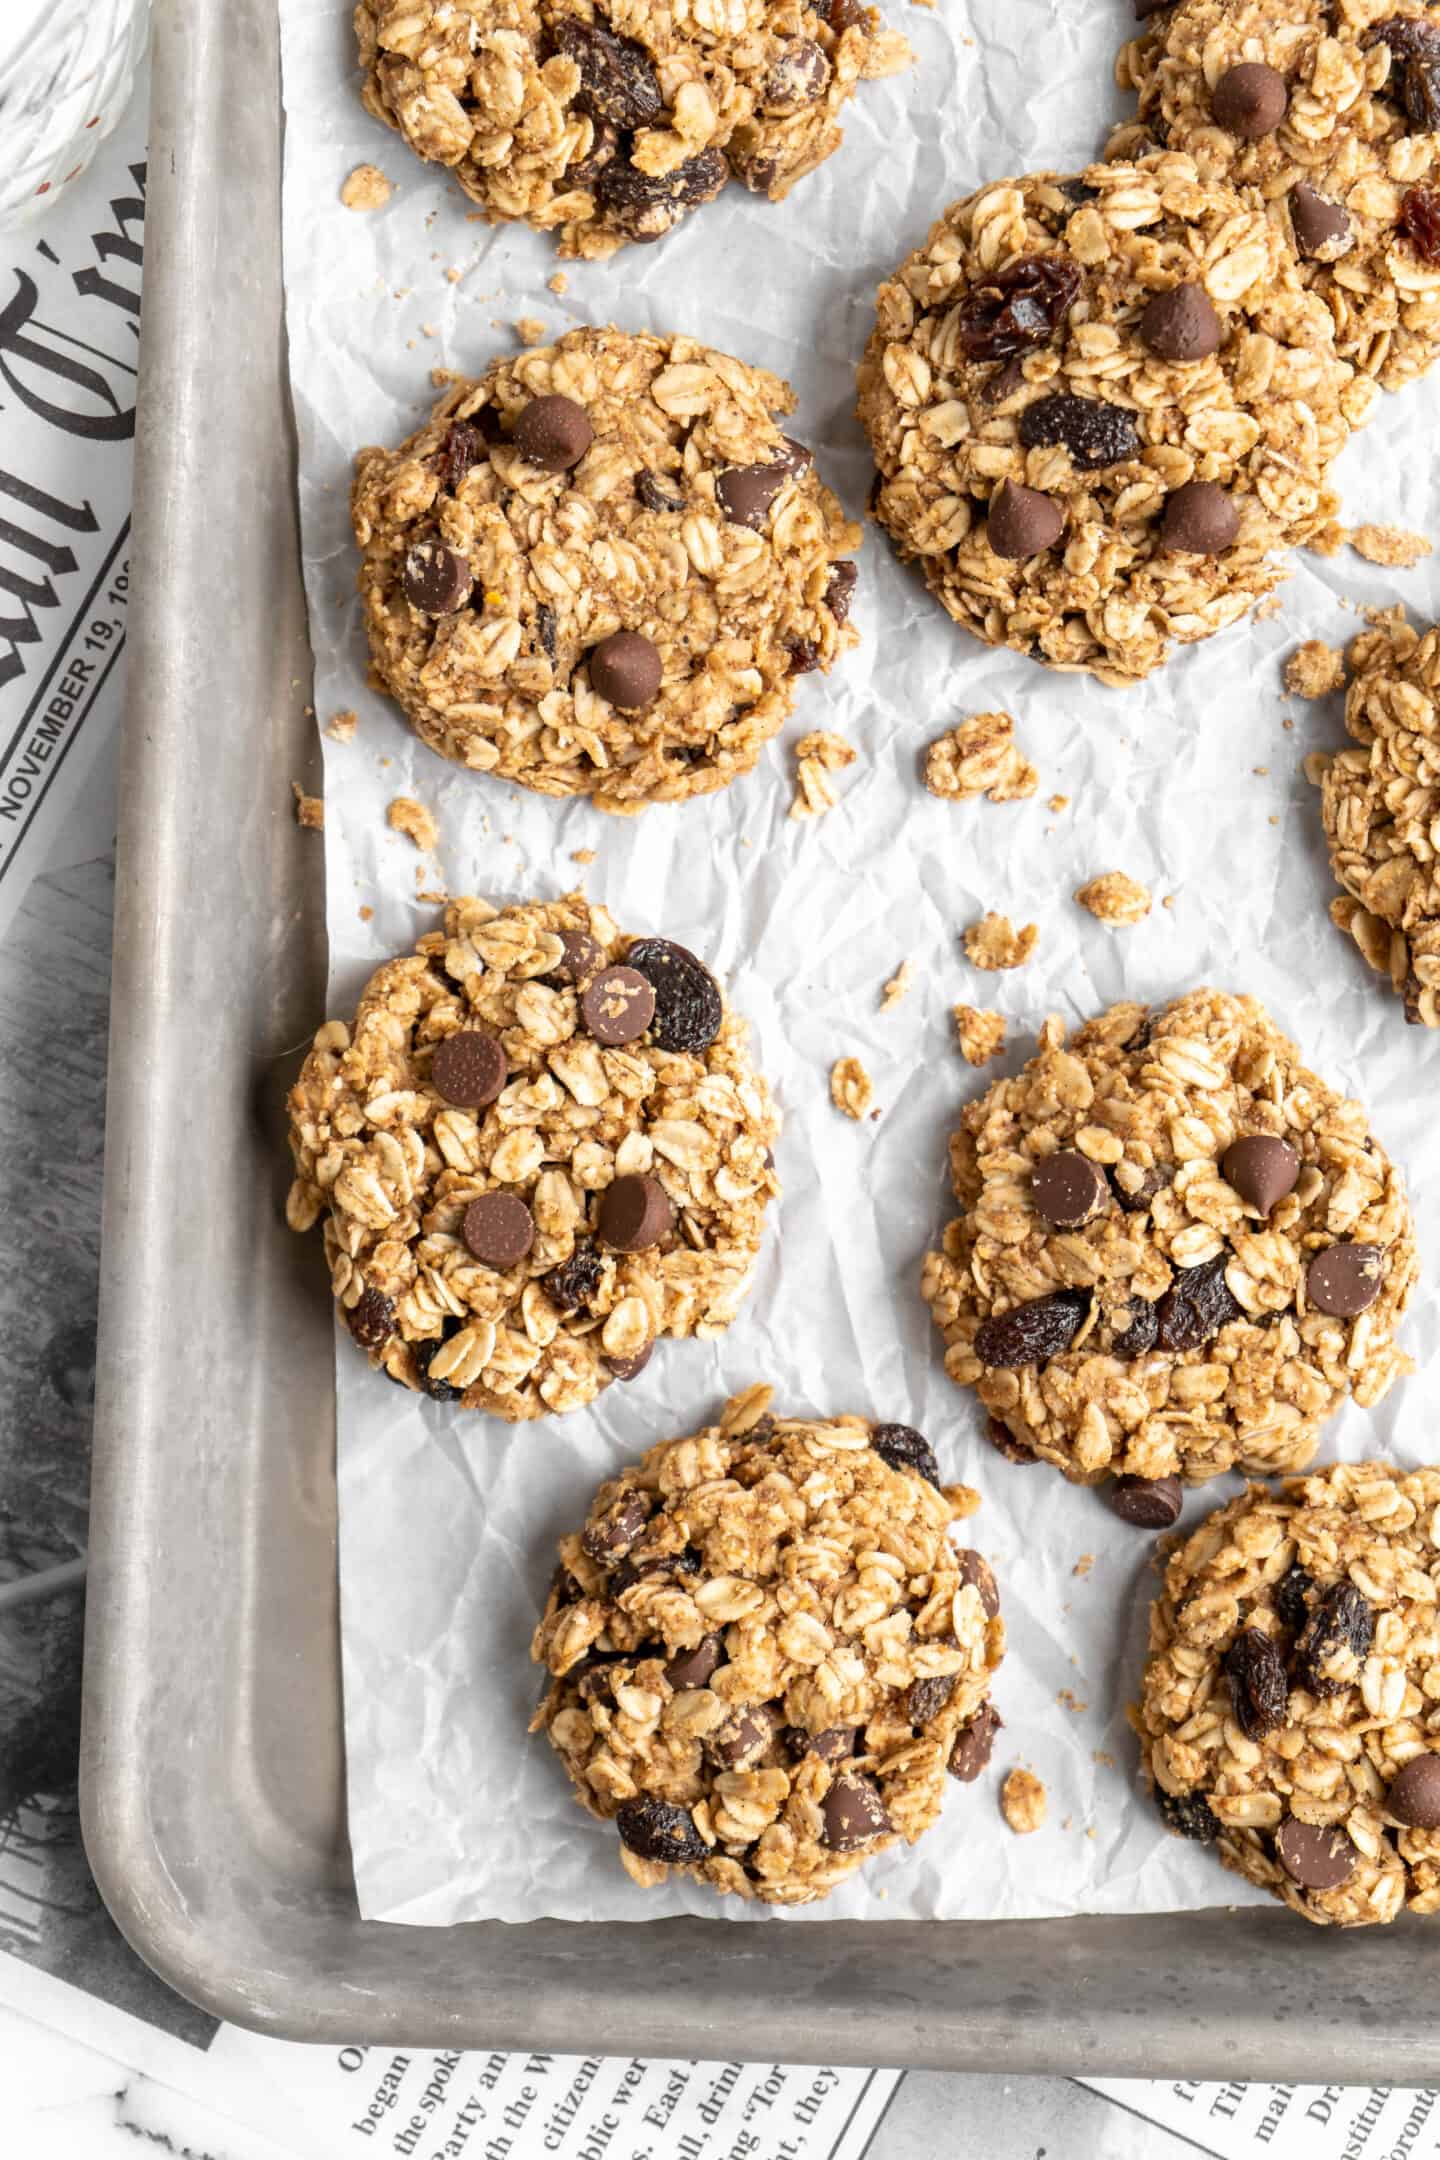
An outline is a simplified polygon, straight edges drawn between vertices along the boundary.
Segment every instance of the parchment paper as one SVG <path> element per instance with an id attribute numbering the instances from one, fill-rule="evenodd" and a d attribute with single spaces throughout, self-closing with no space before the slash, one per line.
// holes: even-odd
<path id="1" fill-rule="evenodd" d="M 719 1344 L 663 1343 L 643 1378 L 566 1419 L 512 1429 L 404 1395 L 339 1342 L 341 1580 L 350 1827 L 362 1911 L 399 1922 L 652 1917 L 688 1910 L 785 1923 L 826 1917 L 1006 1916 L 1169 1909 L 1258 1898 L 1203 1851 L 1167 1837 L 1135 1788 L 1135 1752 L 1123 1719 L 1143 1651 L 1150 1542 L 1044 1466 L 1010 1467 L 984 1443 L 976 1404 L 948 1382 L 917 1286 L 920 1258 L 948 1216 L 944 1139 L 962 1101 L 982 1085 L 954 1049 L 948 1009 L 959 998 L 1011 1016 L 1013 1070 L 1049 1010 L 1074 1021 L 1124 995 L 1157 1000 L 1206 980 L 1260 994 L 1321 1073 L 1367 1100 L 1379 1135 L 1411 1172 L 1427 1252 L 1440 1252 L 1440 1174 L 1429 1095 L 1437 1054 L 1325 917 L 1332 887 L 1301 755 L 1341 737 L 1339 710 L 1283 698 L 1281 661 L 1302 637 L 1348 638 L 1365 604 L 1436 605 L 1435 564 L 1395 577 L 1353 557 L 1299 558 L 1279 612 L 1191 649 L 1143 687 L 1118 693 L 983 647 L 955 629 L 869 528 L 854 613 L 865 642 L 831 678 L 806 678 L 786 741 L 824 725 L 857 746 L 840 805 L 816 823 L 788 820 L 794 760 L 778 741 L 754 774 L 718 796 L 619 822 L 458 771 L 419 746 L 366 678 L 345 493 L 356 447 L 401 439 L 430 405 L 432 365 L 478 372 L 529 315 L 556 332 L 588 320 L 685 331 L 783 373 L 800 394 L 792 429 L 858 517 L 871 471 L 851 405 L 876 287 L 953 196 L 1031 166 L 1071 169 L 1096 153 L 1119 106 L 1109 69 L 1133 18 L 1122 0 L 1023 0 L 929 11 L 889 0 L 920 55 L 913 74 L 862 88 L 841 153 L 777 209 L 733 189 L 658 247 L 567 270 L 563 298 L 547 289 L 558 260 L 539 234 L 475 223 L 441 172 L 422 166 L 358 104 L 347 0 L 284 0 L 289 322 L 319 723 L 352 706 L 361 724 L 349 746 L 325 745 L 332 1014 L 346 1013 L 369 970 L 435 923 L 416 885 L 507 900 L 585 884 L 631 932 L 663 932 L 701 950 L 746 1015 L 787 1120 L 777 1159 L 784 1179 L 753 1297 Z M 950 1792 L 942 1825 L 868 1869 L 817 1912 L 769 1917 L 682 1885 L 643 1895 L 617 1865 L 613 1833 L 580 1813 L 548 1744 L 525 1736 L 538 1685 L 526 1649 L 559 1532 L 577 1523 L 595 1483 L 655 1439 L 696 1430 L 732 1389 L 770 1380 L 782 1411 L 859 1411 L 916 1424 L 986 1500 L 972 1531 L 999 1568 L 1011 1646 L 995 1692 L 1006 1726 L 986 1781 Z M 1340 468 L 1348 516 L 1437 526 L 1426 457 L 1440 383 L 1394 398 Z M 929 797 L 917 777 L 924 744 L 967 713 L 1007 708 L 1043 778 L 1028 804 L 954 806 Z M 1440 1323 L 1427 1287 L 1406 1327 L 1420 1371 L 1373 1416 L 1348 1408 L 1327 1427 L 1323 1452 L 1422 1459 L 1440 1421 Z M 980 977 L 963 961 L 958 932 L 989 906 L 1042 929 L 1036 959 L 1020 973 Z M 1077 885 L 1115 867 L 1151 886 L 1157 906 L 1139 929 L 1109 931 L 1073 905 Z M 999 1776 L 1024 1760 L 1051 1795 L 1046 1828 L 1018 1840 L 997 1811 Z M 829 1105 L 828 1066 L 853 1051 L 873 1074 L 881 1118 L 856 1127 Z M 443 837 L 433 862 L 384 825 L 387 803 L 403 792 L 433 809 Z M 396 183 L 389 206 L 365 217 L 340 206 L 343 178 L 368 159 Z M 881 1017 L 880 986 L 909 957 L 917 980 L 903 1004 Z M 1227 1478 L 1188 1498 L 1187 1522 L 1234 1492 Z"/>

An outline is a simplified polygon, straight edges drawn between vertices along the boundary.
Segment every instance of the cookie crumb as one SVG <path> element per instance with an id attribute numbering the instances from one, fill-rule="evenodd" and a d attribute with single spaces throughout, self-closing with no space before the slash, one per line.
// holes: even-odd
<path id="1" fill-rule="evenodd" d="M 362 163 L 353 169 L 341 186 L 340 199 L 343 205 L 354 211 L 367 212 L 383 207 L 390 199 L 392 188 L 387 175 L 378 167 L 369 163 Z"/>
<path id="2" fill-rule="evenodd" d="M 439 838 L 438 828 L 432 815 L 426 807 L 414 799 L 402 796 L 392 800 L 387 811 L 387 823 L 393 829 L 406 835 L 418 849 L 429 852 L 437 846 Z"/>
<path id="3" fill-rule="evenodd" d="M 996 711 L 977 714 L 930 744 L 925 759 L 924 777 L 926 789 L 941 799 L 968 801 L 984 796 L 996 804 L 1034 796 L 1040 779 L 1036 767 L 1023 755 L 1014 740 L 1014 721 L 1006 712 Z"/>
<path id="4" fill-rule="evenodd" d="M 359 910 L 359 918 L 362 922 L 369 923 L 374 917 L 374 907 L 368 904 L 362 904 Z"/>
<path id="5" fill-rule="evenodd" d="M 324 828 L 325 813 L 323 799 L 305 793 L 298 782 L 291 781 L 295 801 L 297 822 L 301 827 L 311 830 L 320 830 Z"/>
<path id="6" fill-rule="evenodd" d="M 1079 1557 L 1073 1567 L 1072 1574 L 1077 1577 L 1082 1578 L 1088 1576 L 1094 1565 L 1095 1557 L 1094 1553 L 1086 1552 Z"/>
<path id="7" fill-rule="evenodd" d="M 596 850 L 589 848 L 582 848 L 572 851 L 571 860 L 580 865 L 588 865 L 594 862 L 596 858 Z"/>
<path id="8" fill-rule="evenodd" d="M 349 743 L 355 736 L 358 725 L 358 715 L 354 709 L 343 709 L 334 714 L 325 732 L 330 739 L 342 744 Z"/>
<path id="9" fill-rule="evenodd" d="M 869 1075 L 858 1058 L 851 1056 L 838 1059 L 830 1070 L 830 1097 L 836 1107 L 856 1122 L 862 1121 L 873 1099 L 873 1086 Z"/>
<path id="10" fill-rule="evenodd" d="M 792 819 L 802 819 L 821 815 L 836 804 L 838 798 L 827 776 L 852 764 L 857 754 L 843 737 L 823 731 L 812 731 L 801 738 L 794 747 L 797 764 L 795 792 L 789 814 Z"/>
<path id="11" fill-rule="evenodd" d="M 1059 1691 L 1056 1698 L 1058 1704 L 1073 1713 L 1079 1714 L 1087 1710 L 1089 1706 L 1087 1701 L 1077 1698 L 1071 1690 L 1067 1688 Z"/>
<path id="12" fill-rule="evenodd" d="M 542 319 L 532 316 L 525 316 L 518 319 L 514 325 L 516 333 L 522 344 L 529 348 L 542 344 L 547 336 L 547 328 Z"/>
<path id="13" fill-rule="evenodd" d="M 1344 527 L 1333 518 L 1306 542 L 1306 552 L 1322 557 L 1331 557 L 1338 553 L 1346 543 L 1347 535 Z"/>
<path id="14" fill-rule="evenodd" d="M 1038 926 L 1032 922 L 1017 932 L 1007 917 L 988 911 L 979 922 L 968 927 L 963 934 L 963 946 L 968 959 L 977 969 L 987 972 L 1013 969 L 1026 965 L 1035 949 L 1038 939 Z"/>
<path id="15" fill-rule="evenodd" d="M 1319 698 L 1341 687 L 1346 679 L 1343 649 L 1331 647 L 1317 639 L 1306 641 L 1287 657 L 1283 671 L 1284 688 L 1289 692 L 1307 699 Z"/>
<path id="16" fill-rule="evenodd" d="M 1096 877 L 1077 890 L 1073 898 L 1097 920 L 1114 927 L 1133 926 L 1143 920 L 1151 911 L 1152 899 L 1148 890 L 1123 872 L 1113 871 Z"/>
<path id="17" fill-rule="evenodd" d="M 1067 795 L 1060 793 L 1055 793 L 1048 800 L 1047 807 L 1052 813 L 1059 814 L 1069 807 L 1071 798 Z"/>
<path id="18" fill-rule="evenodd" d="M 1010 1772 L 1004 1783 L 1000 1798 L 1001 1811 L 1010 1828 L 1016 1835 L 1026 1835 L 1037 1831 L 1044 1823 L 1047 1806 L 1047 1793 L 1042 1781 L 1026 1768 L 1016 1768 Z"/>
<path id="19" fill-rule="evenodd" d="M 556 270 L 547 281 L 548 289 L 557 296 L 564 295 L 568 288 L 568 276 L 563 270 Z"/>
<path id="20" fill-rule="evenodd" d="M 904 959 L 894 974 L 882 987 L 881 1012 L 891 1010 L 902 1001 L 912 984 L 915 971 L 913 961 Z"/>
<path id="21" fill-rule="evenodd" d="M 980 1067 L 1004 1052 L 1007 1023 L 1003 1015 L 992 1010 L 976 1008 L 961 1002 L 951 1009 L 962 1057 L 973 1067 Z"/>
<path id="22" fill-rule="evenodd" d="M 1348 536 L 1350 548 L 1367 561 L 1382 566 L 1400 568 L 1412 567 L 1432 553 L 1432 544 L 1423 536 L 1394 526 L 1368 523 L 1352 529 Z"/>
<path id="23" fill-rule="evenodd" d="M 1115 1758 L 1110 1751 L 1101 1749 L 1092 1751 L 1092 1760 L 1100 1767 L 1110 1769 L 1115 1768 Z"/>

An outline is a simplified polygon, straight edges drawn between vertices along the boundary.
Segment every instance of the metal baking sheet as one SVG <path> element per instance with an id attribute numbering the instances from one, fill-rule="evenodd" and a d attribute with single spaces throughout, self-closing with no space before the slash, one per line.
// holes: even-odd
<path id="1" fill-rule="evenodd" d="M 735 1927 L 706 1921 L 415 1928 L 359 1920 L 346 1851 L 336 1602 L 332 1321 L 322 1269 L 283 1225 L 283 1093 L 324 1002 L 321 849 L 295 825 L 289 784 L 318 774 L 297 534 L 280 271 L 280 98 L 275 0 L 158 0 L 134 559 L 136 568 L 117 909 L 83 1771 L 86 1846 L 107 1904 L 138 1951 L 180 1991 L 221 2016 L 295 2039 L 990 2069 L 1421 2084 L 1434 2067 L 1427 1984 L 1440 1974 L 1440 1929 L 1421 1921 L 1341 1936 L 1267 1908 L 1133 1919 Z"/>

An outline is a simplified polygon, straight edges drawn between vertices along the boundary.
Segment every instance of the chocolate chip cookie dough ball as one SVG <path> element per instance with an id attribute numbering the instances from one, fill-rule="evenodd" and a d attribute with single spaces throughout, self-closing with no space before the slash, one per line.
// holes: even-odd
<path id="1" fill-rule="evenodd" d="M 1169 154 L 1089 168 L 1076 179 L 1044 174 L 993 183 L 947 209 L 924 244 L 879 291 L 877 325 L 859 370 L 859 409 L 880 473 L 874 514 L 954 619 L 984 641 L 1119 685 L 1147 676 L 1177 643 L 1193 643 L 1234 622 L 1281 577 L 1275 551 L 1305 541 L 1333 514 L 1327 469 L 1376 393 L 1336 356 L 1327 308 L 1312 294 L 1259 196 L 1204 177 L 1190 158 Z"/>
<path id="2" fill-rule="evenodd" d="M 1272 1490 L 1256 1485 L 1213 1515 L 1171 1554 L 1155 1605 L 1140 1702 L 1131 1713 L 1159 1812 L 1176 1835 L 1216 1844 L 1222 1862 L 1316 1923 L 1358 1926 L 1440 1909 L 1440 1719 L 1431 1685 L 1440 1650 L 1440 1549 L 1436 1543 L 1440 1471 L 1347 1463 Z"/>
<path id="3" fill-rule="evenodd" d="M 843 138 L 838 118 L 860 80 L 896 73 L 912 58 L 906 41 L 860 0 L 786 0 L 760 8 L 613 8 L 609 14 L 580 0 L 361 0 L 355 14 L 366 107 L 427 160 L 448 167 L 491 224 L 518 219 L 559 235 L 561 255 L 600 260 L 625 243 L 658 241 L 693 209 L 714 199 L 732 178 L 775 201 L 834 152 Z"/>
<path id="4" fill-rule="evenodd" d="M 749 771 L 793 708 L 798 677 L 830 666 L 859 640 L 849 620 L 860 532 L 817 476 L 811 452 L 780 429 L 794 398 L 780 378 L 687 339 L 584 328 L 451 385 L 425 426 L 394 451 L 368 447 L 358 455 L 351 510 L 362 559 L 359 581 L 375 676 L 424 741 L 444 757 L 553 796 L 590 795 L 601 808 L 624 813 L 713 791 Z"/>
<path id="5" fill-rule="evenodd" d="M 1158 140 L 1193 157 L 1205 176 L 1258 188 L 1278 228 L 1299 258 L 1302 277 L 1333 317 L 1337 352 L 1390 389 L 1421 375 L 1440 350 L 1440 28 L 1426 0 L 1182 0 L 1152 17 L 1142 34 L 1123 49 L 1117 79 L 1138 93 L 1138 118 L 1115 131 L 1108 155 L 1132 157 Z"/>
<path id="6" fill-rule="evenodd" d="M 561 1540 L 560 1565 L 531 1652 L 552 1677 L 534 1726 L 547 1732 L 588 1811 L 616 1825 L 622 1864 L 643 1887 L 663 1883 L 672 1868 L 719 1891 L 782 1906 L 812 1903 L 900 1839 L 913 1844 L 940 1816 L 948 1772 L 968 1784 L 986 1765 L 999 1721 L 987 1698 L 1006 1640 L 994 1575 L 957 1530 L 979 1499 L 964 1487 L 942 1487 L 933 1451 L 914 1429 L 858 1419 L 778 1419 L 770 1414 L 771 1388 L 755 1386 L 729 1403 L 714 1427 L 661 1445 L 599 1489 L 582 1530 Z"/>
<path id="7" fill-rule="evenodd" d="M 715 1336 L 730 1324 L 750 1287 L 767 1205 L 779 1189 L 770 1154 L 780 1123 L 747 1049 L 747 1030 L 700 959 L 665 937 L 625 937 L 603 909 L 577 895 L 497 909 L 478 898 L 451 902 L 444 927 L 374 973 L 352 1021 L 325 1024 L 288 1099 L 295 1174 L 286 1213 L 297 1231 L 322 1219 L 333 1290 L 353 1340 L 396 1382 L 515 1422 L 574 1410 L 643 1371 L 661 1337 Z"/>
<path id="8" fill-rule="evenodd" d="M 1114 1511 L 1153 1528 L 1175 1519 L 1180 1497 L 1164 1481 L 1200 1482 L 1233 1467 L 1265 1473 L 1301 1468 L 1313 1456 L 1322 1423 L 1348 1396 L 1370 1408 L 1411 1365 L 1394 1340 L 1419 1272 L 1414 1225 L 1401 1176 L 1370 1131 L 1365 1111 L 1314 1076 L 1256 999 L 1200 988 L 1156 1010 L 1119 1003 L 1066 1037 L 1058 1018 L 1046 1022 L 1035 1059 L 968 1105 L 949 1143 L 953 1185 L 961 1210 L 923 1266 L 922 1292 L 946 1343 L 946 1372 L 979 1394 L 1003 1451 L 1048 1461 L 1077 1482 L 1115 1478 Z"/>

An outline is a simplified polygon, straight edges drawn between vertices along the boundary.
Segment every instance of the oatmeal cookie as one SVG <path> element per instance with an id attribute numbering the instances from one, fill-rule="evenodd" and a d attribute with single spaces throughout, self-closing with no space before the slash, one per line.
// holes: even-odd
<path id="1" fill-rule="evenodd" d="M 1307 760 L 1307 773 L 1320 784 L 1323 822 L 1334 872 L 1345 893 L 1331 904 L 1332 917 L 1354 940 L 1373 969 L 1389 976 L 1410 1023 L 1440 1027 L 1440 874 L 1436 846 L 1440 792 L 1440 629 L 1415 630 L 1397 607 L 1354 640 L 1346 653 L 1353 677 L 1346 698 L 1346 725 L 1357 746 Z"/>
<path id="2" fill-rule="evenodd" d="M 561 1540 L 559 1566 L 531 1652 L 552 1677 L 533 1727 L 548 1733 L 588 1811 L 616 1824 L 625 1869 L 644 1888 L 664 1881 L 671 1867 L 722 1892 L 781 1906 L 813 1903 L 900 1838 L 912 1844 L 938 1820 L 949 1773 L 971 1783 L 986 1765 L 999 1721 L 987 1698 L 1005 1643 L 994 1576 L 984 1558 L 950 1533 L 979 1501 L 966 1487 L 942 1488 L 934 1453 L 912 1428 L 851 1417 L 820 1420 L 773 1418 L 768 1387 L 753 1387 L 727 1404 L 716 1426 L 657 1446 L 598 1490 L 583 1529 Z"/>
<path id="3" fill-rule="evenodd" d="M 1302 286 L 1298 267 L 1258 196 L 1201 176 L 1190 158 L 1169 154 L 1089 168 L 1077 179 L 1041 174 L 994 183 L 948 208 L 921 247 L 879 291 L 878 320 L 859 371 L 859 409 L 880 471 L 874 514 L 951 615 L 980 639 L 1116 685 L 1142 678 L 1163 661 L 1172 642 L 1192 643 L 1235 621 L 1280 578 L 1273 551 L 1304 540 L 1334 516 L 1328 465 L 1373 401 L 1375 386 L 1336 358 L 1325 305 Z"/>
<path id="4" fill-rule="evenodd" d="M 1338 354 L 1390 389 L 1421 375 L 1440 350 L 1440 29 L 1426 0 L 1182 0 L 1158 14 L 1119 57 L 1118 80 L 1139 93 L 1139 118 L 1112 135 L 1109 154 L 1128 158 L 1157 140 L 1193 157 L 1206 177 L 1257 188 L 1285 240 L 1296 252 L 1303 278 L 1331 311 Z"/>
<path id="5" fill-rule="evenodd" d="M 717 790 L 748 770 L 794 706 L 796 677 L 829 666 L 858 639 L 848 620 L 860 533 L 816 474 L 811 453 L 780 431 L 794 398 L 782 380 L 688 339 L 584 327 L 451 385 L 424 426 L 395 451 L 368 447 L 358 455 L 351 514 L 363 558 L 359 580 L 375 676 L 424 741 L 444 757 L 553 796 L 591 795 L 601 808 L 621 812 Z"/>
<path id="6" fill-rule="evenodd" d="M 1440 1656 L 1440 1471 L 1347 1463 L 1270 1489 L 1254 1484 L 1172 1550 L 1152 1613 L 1141 1700 L 1131 1713 L 1156 1802 L 1173 1833 L 1217 1845 L 1222 1862 L 1316 1923 L 1355 1926 L 1392 1921 L 1405 1906 L 1422 1915 L 1440 1910 L 1440 1718 L 1432 1683 Z"/>
<path id="7" fill-rule="evenodd" d="M 906 41 L 860 0 L 780 0 L 780 5 L 670 9 L 614 0 L 604 12 L 583 0 L 361 0 L 355 12 L 365 106 L 425 160 L 446 166 L 492 224 L 516 219 L 558 234 L 561 255 L 601 260 L 626 242 L 655 242 L 735 177 L 748 189 L 777 201 L 839 147 L 839 115 L 861 79 L 896 73 L 912 58 Z"/>
<path id="8" fill-rule="evenodd" d="M 1073 1480 L 1203 1481 L 1233 1466 L 1265 1473 L 1302 1467 L 1314 1453 L 1321 1423 L 1348 1395 L 1369 1408 L 1410 1365 L 1394 1338 L 1418 1276 L 1414 1225 L 1401 1177 L 1369 1130 L 1364 1110 L 1299 1065 L 1297 1052 L 1255 999 L 1199 988 L 1156 1010 L 1118 1003 L 1067 1038 L 1058 1018 L 1044 1024 L 1037 1057 L 967 1106 L 949 1145 L 953 1185 L 962 1210 L 923 1264 L 922 1291 L 946 1343 L 946 1372 L 979 1394 L 1003 1451 L 1048 1461 Z"/>
<path id="9" fill-rule="evenodd" d="M 746 1047 L 747 1030 L 699 959 L 663 937 L 625 937 L 603 909 L 574 893 L 559 901 L 498 908 L 472 897 L 450 903 L 440 930 L 372 975 L 353 1021 L 325 1024 L 288 1100 L 295 1173 L 286 1215 L 300 1232 L 322 1217 L 333 1291 L 353 1338 L 394 1381 L 515 1422 L 579 1409 L 614 1379 L 636 1378 L 662 1335 L 713 1337 L 729 1326 L 750 1286 L 767 1204 L 779 1189 L 770 1154 L 780 1124 Z"/>

